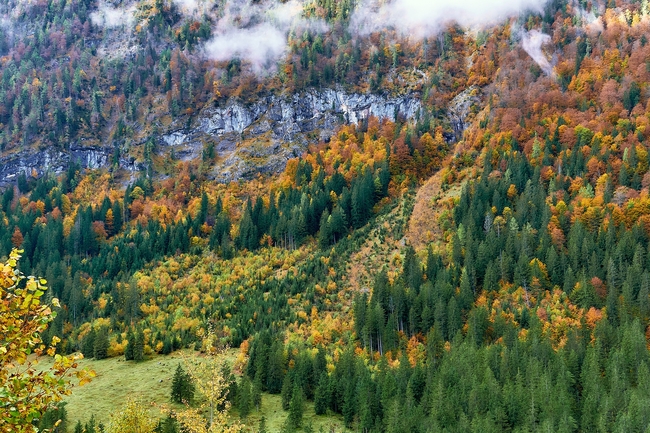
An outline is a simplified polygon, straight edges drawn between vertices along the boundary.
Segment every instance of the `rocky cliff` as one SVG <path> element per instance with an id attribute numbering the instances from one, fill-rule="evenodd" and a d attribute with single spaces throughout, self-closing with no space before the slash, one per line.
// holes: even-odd
<path id="1" fill-rule="evenodd" d="M 309 144 L 328 139 L 337 126 L 346 123 L 357 123 L 371 116 L 392 120 L 399 116 L 405 119 L 415 119 L 421 108 L 420 101 L 412 95 L 391 98 L 378 95 L 351 94 L 340 90 L 326 89 L 306 91 L 300 94 L 262 97 L 253 103 L 247 104 L 233 98 L 218 106 L 205 107 L 188 123 L 179 119 L 171 125 L 187 124 L 183 128 L 173 126 L 154 137 L 157 152 L 162 155 L 172 155 L 183 160 L 201 159 L 205 151 L 214 154 L 216 163 L 211 170 L 211 177 L 224 182 L 253 177 L 259 173 L 271 173 L 281 171 L 289 158 L 300 155 Z M 41 175 L 46 172 L 60 173 L 72 162 L 78 162 L 82 167 L 93 168 L 108 167 L 114 163 L 114 143 L 86 145 L 81 141 L 70 145 L 68 149 L 43 149 L 36 151 L 28 149 L 0 156 L 0 185 L 11 183 L 21 172 Z M 146 165 L 125 153 L 117 161 L 120 168 L 133 172 L 144 169 Z"/>
<path id="2" fill-rule="evenodd" d="M 193 123 L 192 128 L 170 131 L 159 138 L 160 150 L 173 147 L 175 155 L 184 159 L 198 158 L 206 147 L 212 146 L 218 161 L 212 170 L 212 177 L 224 182 L 251 177 L 259 173 L 271 173 L 281 171 L 289 159 L 301 154 L 308 144 L 329 139 L 337 126 L 346 123 L 357 123 L 372 116 L 384 119 L 393 119 L 399 116 L 408 119 L 415 118 L 421 107 L 419 100 L 412 96 L 389 98 L 376 95 L 349 94 L 341 91 L 328 89 L 311 91 L 286 97 L 270 96 L 261 98 L 253 104 L 246 105 L 236 100 L 230 100 L 222 107 L 210 107 L 203 110 Z"/>

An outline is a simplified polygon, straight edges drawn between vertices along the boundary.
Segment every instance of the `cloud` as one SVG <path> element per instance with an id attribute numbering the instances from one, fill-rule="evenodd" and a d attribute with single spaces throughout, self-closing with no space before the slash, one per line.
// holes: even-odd
<path id="1" fill-rule="evenodd" d="M 436 35 L 448 24 L 454 22 L 464 27 L 485 27 L 496 24 L 509 17 L 518 15 L 525 11 L 532 11 L 541 12 L 547 0 L 466 0 L 462 1 L 452 0 L 395 0 L 386 2 L 381 0 L 362 0 L 351 17 L 350 29 L 357 34 L 364 35 L 390 28 L 394 29 L 404 35 L 420 38 Z"/>
<path id="2" fill-rule="evenodd" d="M 542 50 L 542 46 L 551 42 L 551 37 L 537 30 L 530 30 L 532 31 L 522 33 L 521 46 L 528 54 L 548 76 L 554 76 L 553 67 Z"/>
<path id="3" fill-rule="evenodd" d="M 90 14 L 93 24 L 105 28 L 113 28 L 125 26 L 129 28 L 132 26 L 135 20 L 135 8 L 134 6 L 127 8 L 115 8 L 101 3 L 98 10 Z"/>
<path id="4" fill-rule="evenodd" d="M 208 13 L 213 4 L 213 1 L 199 0 L 173 0 L 173 3 L 177 6 L 179 11 L 185 15 L 194 16 L 200 15 L 206 13 Z"/>
<path id="5" fill-rule="evenodd" d="M 584 9 L 579 5 L 573 5 L 574 14 L 581 22 L 582 28 L 586 33 L 590 35 L 594 35 L 603 32 L 604 30 L 602 19 L 600 16 L 597 17 L 592 8 L 592 11 L 588 11 Z"/>
<path id="6" fill-rule="evenodd" d="M 278 59 L 284 54 L 287 44 L 287 38 L 285 33 L 268 23 L 264 23 L 250 28 L 234 28 L 217 36 L 205 44 L 205 51 L 212 60 L 223 61 L 238 57 L 252 63 L 255 73 L 261 73 L 265 67 L 274 67 L 270 64 L 274 59 Z"/>
<path id="7" fill-rule="evenodd" d="M 259 75 L 264 75 L 275 70 L 275 64 L 288 50 L 288 35 L 290 31 L 301 32 L 308 29 L 314 32 L 322 32 L 327 30 L 327 26 L 322 21 L 303 18 L 303 4 L 297 0 L 293 0 L 283 3 L 277 0 L 263 1 L 258 2 L 254 0 L 227 0 L 223 8 L 223 14 L 213 27 L 213 36 L 204 46 L 204 52 L 207 57 L 214 60 L 221 61 L 239 58 L 250 63 L 255 73 Z"/>

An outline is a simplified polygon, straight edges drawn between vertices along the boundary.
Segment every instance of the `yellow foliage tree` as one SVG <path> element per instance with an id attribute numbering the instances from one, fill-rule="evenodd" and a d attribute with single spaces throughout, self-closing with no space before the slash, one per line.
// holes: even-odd
<path id="1" fill-rule="evenodd" d="M 187 408 L 174 414 L 176 418 L 185 431 L 189 433 L 237 433 L 243 430 L 244 426 L 239 422 L 230 420 L 228 414 L 231 404 L 227 399 L 228 395 L 229 380 L 223 374 L 226 359 L 225 358 L 227 347 L 214 347 L 214 334 L 209 333 L 202 343 L 208 354 L 201 358 L 184 358 L 187 372 L 191 377 L 198 393 L 202 395 L 204 403 L 198 408 Z M 208 421 L 201 415 L 203 412 L 207 412 Z"/>
<path id="2" fill-rule="evenodd" d="M 55 345 L 61 340 L 54 336 L 49 347 L 44 344 L 41 335 L 56 316 L 49 305 L 40 301 L 46 289 L 44 280 L 24 276 L 17 268 L 17 263 L 20 258 L 20 251 L 13 250 L 7 263 L 0 264 L 0 432 L 22 433 L 39 431 L 32 423 L 40 418 L 45 411 L 64 396 L 70 393 L 70 377 L 74 374 L 79 378 L 81 386 L 88 381 L 93 372 L 83 371 L 72 372 L 77 366 L 76 362 L 82 355 L 66 357 L 55 354 Z M 48 368 L 40 369 L 35 368 L 39 360 L 28 356 L 32 354 L 54 356 L 53 365 Z M 52 306 L 59 306 L 57 298 L 51 301 Z"/>
<path id="3" fill-rule="evenodd" d="M 130 397 L 122 410 L 116 413 L 112 414 L 111 418 L 107 427 L 107 433 L 154 433 L 156 429 L 158 422 L 149 412 L 146 406 L 139 400 Z"/>

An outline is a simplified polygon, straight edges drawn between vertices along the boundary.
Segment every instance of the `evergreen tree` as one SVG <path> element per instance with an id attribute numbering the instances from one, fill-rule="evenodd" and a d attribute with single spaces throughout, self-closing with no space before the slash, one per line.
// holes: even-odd
<path id="1" fill-rule="evenodd" d="M 169 415 L 159 422 L 157 429 L 157 433 L 179 433 L 179 428 L 178 423 L 174 417 Z"/>
<path id="2" fill-rule="evenodd" d="M 266 426 L 266 418 L 263 416 L 262 416 L 259 422 L 258 433 L 267 433 Z"/>
<path id="3" fill-rule="evenodd" d="M 256 376 L 252 386 L 252 403 L 255 408 L 259 412 L 261 408 L 262 398 L 262 383 L 260 377 Z"/>
<path id="4" fill-rule="evenodd" d="M 246 377 L 244 377 L 241 382 L 238 388 L 237 404 L 239 411 L 240 416 L 243 420 L 249 415 L 252 407 L 252 392 L 250 380 Z"/>
<path id="5" fill-rule="evenodd" d="M 292 394 L 289 407 L 289 413 L 288 420 L 291 425 L 296 428 L 300 428 L 302 424 L 304 409 L 304 398 L 302 388 L 296 383 L 293 388 Z"/>
<path id="6" fill-rule="evenodd" d="M 94 343 L 94 351 L 93 349 L 94 358 L 98 360 L 105 359 L 108 355 L 108 350 L 110 345 L 108 337 L 108 329 L 104 327 L 97 332 Z"/>
<path id="7" fill-rule="evenodd" d="M 125 358 L 125 360 L 134 360 L 134 353 L 136 342 L 135 334 L 133 333 L 131 329 L 130 328 L 127 334 L 127 345 L 124 352 Z"/>
<path id="8" fill-rule="evenodd" d="M 134 346 L 133 351 L 133 360 L 137 362 L 144 360 L 144 348 L 145 344 L 144 339 L 144 334 L 142 330 L 138 330 L 135 336 Z"/>
<path id="9" fill-rule="evenodd" d="M 191 377 L 182 367 L 179 362 L 172 380 L 171 397 L 171 401 L 175 403 L 182 404 L 182 403 L 191 404 L 194 398 L 195 388 Z"/>
<path id="10" fill-rule="evenodd" d="M 84 357 L 91 358 L 94 356 L 95 341 L 96 335 L 95 331 L 91 326 L 91 330 L 88 333 L 83 339 L 82 350 Z"/>
<path id="11" fill-rule="evenodd" d="M 314 402 L 314 410 L 317 415 L 324 415 L 330 405 L 330 388 L 329 379 L 327 373 L 323 372 L 318 383 L 318 385 L 315 391 Z"/>
<path id="12" fill-rule="evenodd" d="M 293 386 L 290 374 L 286 374 L 283 381 L 282 383 L 281 394 L 282 407 L 284 411 L 289 410 L 292 394 Z"/>

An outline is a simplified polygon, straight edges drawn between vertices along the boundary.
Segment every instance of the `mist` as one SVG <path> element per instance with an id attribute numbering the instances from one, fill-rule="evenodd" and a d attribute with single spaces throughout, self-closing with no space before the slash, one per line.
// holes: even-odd
<path id="1" fill-rule="evenodd" d="M 115 8 L 101 3 L 98 10 L 90 14 L 90 18 L 95 25 L 105 28 L 113 28 L 125 26 L 129 28 L 132 26 L 135 20 L 135 8 L 134 6 L 127 8 Z"/>
<path id="2" fill-rule="evenodd" d="M 359 35 L 365 35 L 391 28 L 396 30 L 403 36 L 418 38 L 434 36 L 444 29 L 449 23 L 456 23 L 465 28 L 483 28 L 498 24 L 509 17 L 516 16 L 526 11 L 542 12 L 547 0 L 468 0 L 460 2 L 455 0 L 443 0 L 439 1 L 423 0 L 394 0 L 390 2 L 386 2 L 379 0 L 362 0 L 351 17 L 350 30 Z"/>
<path id="3" fill-rule="evenodd" d="M 551 42 L 551 37 L 537 30 L 530 30 L 532 31 L 522 33 L 521 46 L 527 53 L 548 76 L 554 76 L 553 66 L 552 65 L 542 50 L 542 46 Z"/>
<path id="4" fill-rule="evenodd" d="M 211 59 L 221 61 L 237 58 L 250 63 L 254 72 L 259 75 L 264 75 L 275 72 L 277 62 L 285 55 L 288 49 L 288 37 L 291 32 L 298 34 L 308 29 L 313 32 L 322 32 L 327 30 L 326 24 L 318 20 L 309 20 L 303 17 L 303 4 L 297 0 L 291 0 L 285 3 L 275 0 L 256 2 L 252 0 L 227 0 L 224 5 L 223 14 L 212 29 L 213 33 L 213 38 L 204 45 L 204 54 Z M 182 0 L 188 3 L 195 0 Z"/>

